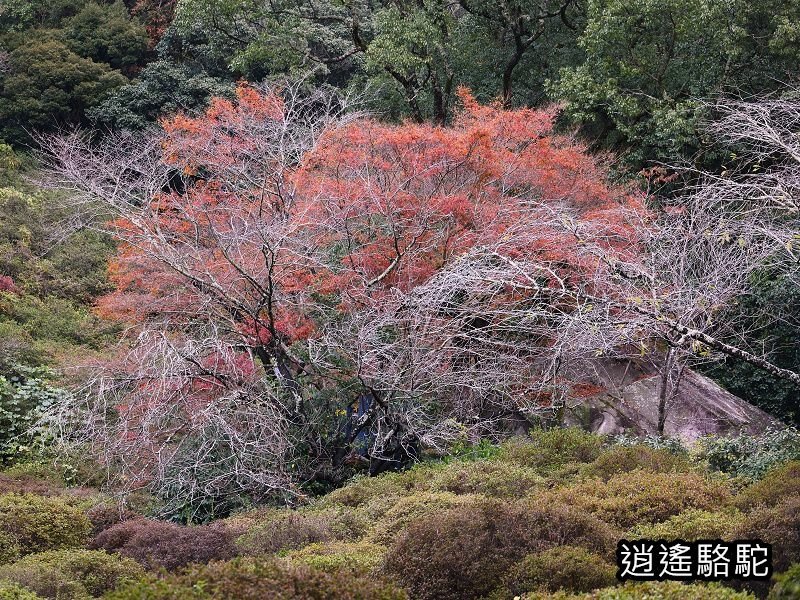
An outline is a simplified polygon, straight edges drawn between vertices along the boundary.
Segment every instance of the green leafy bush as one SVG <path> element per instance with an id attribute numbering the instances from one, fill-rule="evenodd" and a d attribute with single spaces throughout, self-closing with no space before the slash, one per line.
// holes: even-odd
<path id="1" fill-rule="evenodd" d="M 614 475 L 630 472 L 638 469 L 649 472 L 660 473 L 686 472 L 690 470 L 691 464 L 686 456 L 676 454 L 666 449 L 658 449 L 643 445 L 617 445 L 604 450 L 596 460 L 585 467 L 581 472 L 590 477 L 597 477 L 607 480 Z"/>
<path id="2" fill-rule="evenodd" d="M 780 465 L 793 460 L 800 460 L 800 431 L 792 426 L 784 429 L 768 428 L 764 433 L 757 435 L 742 434 L 735 437 L 709 437 L 701 440 L 701 456 L 706 459 L 711 468 L 735 475 L 758 479 L 762 477 L 770 470 Z"/>
<path id="3" fill-rule="evenodd" d="M 79 600 L 91 597 L 98 597 L 113 589 L 124 579 L 138 578 L 144 574 L 142 567 L 133 560 L 99 551 L 70 549 L 31 554 L 13 564 L 0 567 L 0 578 L 13 581 L 35 592 L 42 597 L 57 600 Z"/>
<path id="4" fill-rule="evenodd" d="M 202 600 L 262 600 L 266 598 L 289 600 L 408 600 L 405 592 L 374 577 L 364 578 L 354 577 L 350 571 L 330 572 L 320 571 L 304 565 L 294 565 L 274 559 L 267 560 L 259 559 L 241 558 L 228 562 L 215 562 L 205 566 L 195 565 L 178 575 L 172 575 L 162 579 L 151 577 L 123 586 L 116 591 L 106 595 L 105 600 Z"/>
<path id="5" fill-rule="evenodd" d="M 800 562 L 800 497 L 789 498 L 774 506 L 758 508 L 749 513 L 743 523 L 735 530 L 734 535 L 736 539 L 759 539 L 773 545 L 773 568 L 778 572 L 787 569 L 791 564 Z"/>
<path id="6" fill-rule="evenodd" d="M 558 546 L 545 551 L 528 555 L 521 561 L 513 566 L 503 579 L 503 587 L 490 595 L 490 600 L 510 600 L 527 592 L 536 591 L 550 591 L 567 590 L 577 592 L 585 592 L 615 584 L 616 566 L 602 557 L 583 548 L 571 546 Z"/>
<path id="7" fill-rule="evenodd" d="M 0 581 L 0 600 L 40 600 L 40 597 L 33 592 L 24 588 L 13 582 L 7 581 Z"/>
<path id="8" fill-rule="evenodd" d="M 761 505 L 766 506 L 773 506 L 789 497 L 800 497 L 800 460 L 795 460 L 768 472 L 762 480 L 756 482 L 739 493 L 735 499 L 736 505 L 745 510 Z"/>
<path id="9" fill-rule="evenodd" d="M 572 594 L 564 592 L 550 593 L 533 593 L 522 596 L 522 600 L 755 600 L 754 596 L 747 592 L 736 591 L 718 584 L 685 584 L 673 581 L 658 582 L 629 583 L 619 587 L 610 587 L 583 594 Z"/>
<path id="10" fill-rule="evenodd" d="M 460 494 L 483 494 L 487 496 L 503 498 L 523 497 L 533 489 L 544 485 L 545 480 L 533 469 L 507 462 L 495 460 L 489 461 L 483 461 L 457 462 L 452 463 L 432 474 L 431 487 L 438 490 Z"/>
<path id="11" fill-rule="evenodd" d="M 483 500 L 471 505 L 458 507 L 422 518 L 412 522 L 388 551 L 384 567 L 387 572 L 398 579 L 414 598 L 443 600 L 478 598 L 494 589 L 508 569 L 527 554 L 565 543 L 583 547 L 600 552 L 610 552 L 616 538 L 608 526 L 589 515 L 560 505 L 523 501 L 511 504 L 493 500 Z"/>
<path id="12" fill-rule="evenodd" d="M 52 372 L 46 367 L 32 367 L 14 363 L 4 374 L 0 374 L 0 460 L 7 463 L 29 454 L 33 445 L 40 445 L 44 440 L 44 432 L 34 432 L 34 424 L 50 406 L 64 398 L 68 393 L 51 385 L 47 380 L 52 377 Z"/>
<path id="13" fill-rule="evenodd" d="M 11 493 L 0 496 L 0 533 L 13 538 L 16 542 L 22 555 L 51 550 L 80 547 L 86 543 L 91 527 L 86 515 L 77 508 L 69 505 L 63 499 L 43 497 L 31 494 L 20 494 Z"/>
<path id="14" fill-rule="evenodd" d="M 335 507 L 330 507 L 317 510 L 274 510 L 261 517 L 258 523 L 249 527 L 248 531 L 236 539 L 236 545 L 243 554 L 252 555 L 270 554 L 283 550 L 301 548 L 309 544 L 328 541 L 354 539 L 362 536 L 366 530 L 366 523 L 353 511 Z"/>
<path id="15" fill-rule="evenodd" d="M 800 596 L 800 563 L 791 566 L 783 573 L 779 574 L 774 577 L 775 584 L 770 591 L 768 596 L 768 600 L 797 600 Z"/>
<path id="16" fill-rule="evenodd" d="M 548 475 L 569 463 L 588 463 L 596 460 L 602 451 L 604 441 L 602 437 L 576 428 L 539 430 L 531 431 L 531 440 L 521 439 L 511 440 L 503 444 L 501 457 L 511 462 L 535 469 L 539 473 Z"/>
<path id="17" fill-rule="evenodd" d="M 610 523 L 623 528 L 629 528 L 635 525 L 661 522 L 690 508 L 705 509 L 717 509 L 726 505 L 730 499 L 730 491 L 724 484 L 693 473 L 648 473 L 641 470 L 613 476 L 607 481 L 593 480 L 555 490 L 545 495 L 551 502 L 559 504 L 564 503 L 589 512 Z"/>
<path id="18" fill-rule="evenodd" d="M 351 507 L 359 507 L 367 503 L 372 499 L 392 496 L 398 497 L 409 493 L 408 476 L 404 473 L 389 473 L 376 477 L 359 476 L 354 478 L 346 485 L 326 495 L 323 505 L 338 504 Z"/>
<path id="19" fill-rule="evenodd" d="M 734 532 L 744 521 L 745 515 L 735 509 L 716 511 L 711 511 L 696 509 L 689 509 L 671 517 L 665 521 L 653 524 L 644 524 L 635 526 L 626 536 L 630 539 L 656 539 L 693 541 L 704 539 L 722 539 L 731 540 Z"/>
<path id="20" fill-rule="evenodd" d="M 629 447 L 632 446 L 644 446 L 658 450 L 665 450 L 676 455 L 688 456 L 688 450 L 681 440 L 677 438 L 652 435 L 639 436 L 628 434 L 619 434 L 612 437 L 610 441 L 615 446 Z"/>
<path id="21" fill-rule="evenodd" d="M 421 492 L 413 495 L 403 497 L 392 502 L 392 506 L 377 520 L 373 528 L 368 534 L 367 539 L 378 544 L 389 545 L 393 543 L 400 532 L 416 519 L 461 505 L 473 503 L 481 497 L 473 495 L 460 496 L 447 492 Z"/>
<path id="22" fill-rule="evenodd" d="M 99 534 L 90 542 L 90 548 L 112 551 L 133 559 L 148 568 L 155 569 L 162 567 L 172 570 L 190 563 L 204 563 L 215 560 L 232 558 L 236 553 L 231 532 L 225 528 L 217 525 L 195 526 L 182 526 L 172 523 L 140 518 L 119 522 Z"/>
<path id="23" fill-rule="evenodd" d="M 301 563 L 325 572 L 334 572 L 348 570 L 361 575 L 366 575 L 377 570 L 384 558 L 387 547 L 363 541 L 359 542 L 345 542 L 337 541 L 333 542 L 311 544 L 301 549 L 287 553 L 286 558 L 295 563 Z"/>

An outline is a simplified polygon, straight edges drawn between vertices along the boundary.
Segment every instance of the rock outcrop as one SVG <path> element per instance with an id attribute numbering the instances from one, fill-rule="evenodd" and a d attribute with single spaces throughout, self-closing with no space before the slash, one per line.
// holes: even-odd
<path id="1" fill-rule="evenodd" d="M 582 426 L 598 433 L 611 434 L 626 432 L 644 435 L 657 433 L 660 375 L 644 361 L 614 361 L 597 365 L 591 381 L 601 391 L 569 403 L 565 416 L 568 424 Z M 767 426 L 781 424 L 775 418 L 722 388 L 711 379 L 686 368 L 674 397 L 667 407 L 664 434 L 690 442 L 704 435 L 736 433 L 743 430 L 752 433 L 763 431 Z"/>

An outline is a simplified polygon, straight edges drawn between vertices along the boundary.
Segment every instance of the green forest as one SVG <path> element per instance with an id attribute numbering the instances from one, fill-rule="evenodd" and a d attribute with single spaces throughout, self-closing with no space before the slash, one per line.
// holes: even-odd
<path id="1" fill-rule="evenodd" d="M 729 0 L 90 0 L 0 0 L 0 600 L 257 600 L 641 600 L 800 599 L 800 2 Z M 634 544 L 665 548 L 714 542 L 734 554 L 745 540 L 769 546 L 769 574 L 750 573 L 628 576 L 623 559 Z"/>

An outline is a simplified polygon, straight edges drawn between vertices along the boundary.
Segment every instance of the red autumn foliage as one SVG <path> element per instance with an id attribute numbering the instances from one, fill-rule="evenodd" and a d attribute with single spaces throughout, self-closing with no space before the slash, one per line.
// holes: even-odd
<path id="1" fill-rule="evenodd" d="M 17 293 L 18 289 L 13 280 L 10 276 L 0 275 L 0 292 Z"/>
<path id="2" fill-rule="evenodd" d="M 166 160 L 196 179 L 184 193 L 163 194 L 152 201 L 152 223 L 116 222 L 120 234 L 136 243 L 124 247 L 110 268 L 117 291 L 101 301 L 100 311 L 141 322 L 153 314 L 188 320 L 206 317 L 210 299 L 250 307 L 269 294 L 262 310 L 243 310 L 232 316 L 237 332 L 255 346 L 271 344 L 276 335 L 284 344 L 313 337 L 318 326 L 315 297 L 333 298 L 337 310 L 348 311 L 380 300 L 393 289 L 411 290 L 476 246 L 509 240 L 502 250 L 509 258 L 534 256 L 561 267 L 559 275 L 579 279 L 582 270 L 597 270 L 596 260 L 576 252 L 579 241 L 568 232 L 554 230 L 528 206 L 532 200 L 565 210 L 589 227 L 623 258 L 636 252 L 637 235 L 624 218 L 625 211 L 643 212 L 641 198 L 607 184 L 601 165 L 573 140 L 553 133 L 554 110 L 504 110 L 497 106 L 481 106 L 462 89 L 463 110 L 451 128 L 409 123 L 397 126 L 363 118 L 327 132 L 316 147 L 292 164 L 270 154 L 263 123 L 271 123 L 270 134 L 285 120 L 283 101 L 276 95 L 263 96 L 251 88 L 240 86 L 236 103 L 218 98 L 201 117 L 178 116 L 166 122 Z M 165 233 L 176 256 L 183 254 L 180 271 L 151 258 L 161 252 Z M 529 233 L 524 238 L 510 233 L 519 229 L 523 218 Z M 161 237 L 147 236 L 157 228 Z"/>

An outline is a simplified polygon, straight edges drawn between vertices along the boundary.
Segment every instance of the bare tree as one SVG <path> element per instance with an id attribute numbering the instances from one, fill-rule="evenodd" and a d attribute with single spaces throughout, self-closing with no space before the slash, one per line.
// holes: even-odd
<path id="1" fill-rule="evenodd" d="M 602 183 L 600 169 L 567 140 L 548 137 L 548 114 L 477 108 L 458 123 L 462 130 L 391 128 L 360 117 L 340 98 L 320 91 L 307 96 L 290 84 L 279 94 L 240 89 L 239 106 L 217 100 L 201 121 L 178 116 L 160 132 L 118 135 L 96 142 L 81 133 L 45 139 L 50 186 L 70 191 L 73 200 L 115 215 L 109 229 L 124 245 L 117 263 L 118 289 L 101 306 L 136 322 L 136 335 L 114 363 L 90 369 L 76 403 L 56 407 L 51 418 L 62 442 L 90 447 L 123 487 L 146 486 L 169 498 L 173 489 L 189 500 L 231 494 L 301 496 L 302 481 L 330 475 L 361 446 L 374 465 L 394 464 L 415 454 L 419 445 L 442 449 L 463 434 L 475 438 L 555 409 L 572 396 L 575 383 L 600 360 L 645 355 L 656 359 L 661 376 L 659 430 L 688 363 L 732 354 L 798 384 L 800 377 L 732 339 L 736 324 L 725 322 L 726 308 L 748 290 L 751 274 L 766 266 L 789 273 L 794 268 L 797 216 L 790 199 L 774 200 L 768 185 L 746 174 L 724 178 L 708 175 L 677 204 L 662 212 L 645 209 L 639 201 Z M 767 179 L 791 165 L 787 160 L 761 173 Z M 734 130 L 733 120 L 717 126 L 721 132 Z M 731 190 L 761 190 L 751 198 Z"/>

